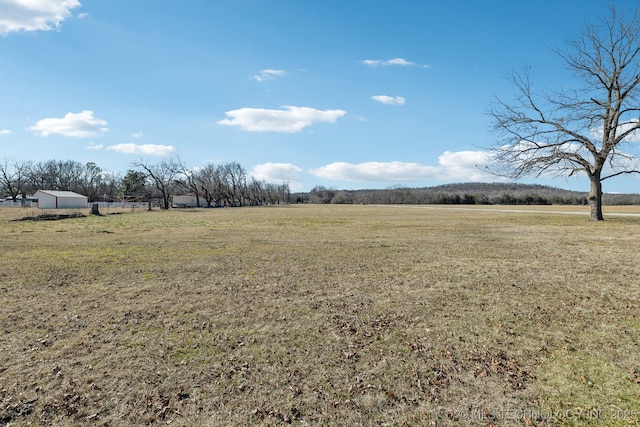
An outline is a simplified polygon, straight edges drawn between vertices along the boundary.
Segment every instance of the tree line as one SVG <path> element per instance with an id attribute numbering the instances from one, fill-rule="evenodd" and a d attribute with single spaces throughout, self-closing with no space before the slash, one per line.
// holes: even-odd
<path id="1" fill-rule="evenodd" d="M 123 177 L 120 173 L 105 171 L 95 163 L 91 162 L 85 164 L 72 160 L 29 161 L 5 159 L 0 162 L 0 196 L 15 201 L 25 198 L 38 190 L 71 191 L 87 196 L 89 202 L 115 202 L 159 200 L 162 208 L 169 209 L 172 203 L 172 196 L 180 194 L 190 194 L 194 196 L 198 207 L 231 206 L 252 206 L 270 204 L 289 203 L 290 191 L 288 183 L 276 184 L 259 181 L 253 177 L 248 177 L 245 169 L 238 162 L 232 162 L 217 164 L 211 163 L 199 168 L 190 168 L 178 158 L 170 158 L 154 163 L 142 160 L 132 163 L 131 167 Z"/>
<path id="2" fill-rule="evenodd" d="M 178 158 L 170 158 L 154 163 L 141 160 L 131 164 L 131 168 L 123 175 L 117 172 L 106 172 L 93 162 L 83 164 L 75 160 L 20 161 L 5 159 L 0 162 L 0 197 L 16 201 L 23 199 L 40 189 L 45 190 L 72 191 L 87 196 L 89 202 L 143 202 L 158 200 L 163 208 L 171 208 L 173 195 L 190 194 L 195 197 L 197 206 L 203 207 L 226 206 L 252 206 L 296 202 L 346 204 L 491 204 L 514 205 L 543 205 L 547 204 L 588 205 L 588 194 L 540 185 L 505 183 L 472 183 L 448 184 L 434 187 L 414 188 L 395 186 L 383 189 L 343 190 L 321 186 L 314 187 L 310 192 L 291 194 L 288 183 L 277 184 L 267 183 L 248 176 L 246 170 L 237 162 L 215 164 L 211 163 L 199 168 L 190 168 Z M 640 194 L 604 194 L 604 203 L 610 205 L 640 205 Z"/>
<path id="3" fill-rule="evenodd" d="M 541 205 L 588 205 L 588 193 L 565 190 L 542 185 L 530 184 L 502 183 L 461 183 L 419 188 L 409 188 L 401 186 L 395 186 L 384 189 L 341 190 L 316 185 L 309 193 L 293 194 L 293 200 L 319 204 L 458 204 Z M 603 194 L 603 200 L 605 205 L 640 205 L 640 194 Z"/>

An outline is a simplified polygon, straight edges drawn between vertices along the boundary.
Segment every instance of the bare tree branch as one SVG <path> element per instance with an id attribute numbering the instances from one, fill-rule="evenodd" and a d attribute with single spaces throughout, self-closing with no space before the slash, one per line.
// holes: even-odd
<path id="1" fill-rule="evenodd" d="M 567 44 L 566 51 L 556 51 L 582 86 L 570 91 L 562 89 L 553 93 L 536 96 L 531 83 L 529 68 L 509 78 L 517 93 L 515 100 L 508 102 L 498 98 L 489 111 L 495 132 L 503 136 L 492 149 L 495 161 L 492 172 L 498 175 L 516 178 L 527 176 L 587 174 L 591 183 L 589 199 L 592 219 L 602 220 L 602 181 L 620 175 L 638 173 L 635 157 L 618 149 L 620 145 L 630 143 L 640 131 L 640 104 L 640 17 L 637 10 L 630 14 L 618 14 L 612 5 L 609 18 L 585 27 L 581 34 Z"/>

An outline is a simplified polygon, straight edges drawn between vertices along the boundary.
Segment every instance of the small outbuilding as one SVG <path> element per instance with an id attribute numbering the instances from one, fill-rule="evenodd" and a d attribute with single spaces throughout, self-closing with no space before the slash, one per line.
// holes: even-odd
<path id="1" fill-rule="evenodd" d="M 38 208 L 43 209 L 71 209 L 88 208 L 88 200 L 86 196 L 69 191 L 59 191 L 39 190 L 33 195 L 38 201 Z"/>
<path id="2" fill-rule="evenodd" d="M 173 203 L 172 203 L 174 207 L 183 208 L 189 208 L 198 207 L 198 199 L 195 195 L 191 194 L 185 195 L 173 195 Z"/>

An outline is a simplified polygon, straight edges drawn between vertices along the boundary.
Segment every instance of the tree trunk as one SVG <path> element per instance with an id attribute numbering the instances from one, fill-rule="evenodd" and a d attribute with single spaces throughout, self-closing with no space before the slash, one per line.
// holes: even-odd
<path id="1" fill-rule="evenodd" d="M 600 173 L 597 173 L 590 177 L 591 183 L 590 190 L 588 198 L 588 202 L 590 207 L 590 219 L 599 221 L 603 220 L 602 205 L 602 183 L 600 177 Z"/>

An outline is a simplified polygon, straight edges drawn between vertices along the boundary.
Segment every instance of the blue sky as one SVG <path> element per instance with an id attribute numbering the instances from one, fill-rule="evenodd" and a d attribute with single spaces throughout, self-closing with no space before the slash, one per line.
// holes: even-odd
<path id="1" fill-rule="evenodd" d="M 467 1 L 297 0 L 125 0 L 0 0 L 0 158 L 37 161 L 53 159 L 97 163 L 103 170 L 125 172 L 135 160 L 158 162 L 167 156 L 177 156 L 190 167 L 236 161 L 258 179 L 276 183 L 289 182 L 293 191 L 307 191 L 316 185 L 346 189 L 426 186 L 469 181 L 498 181 L 478 168 L 489 159 L 485 149 L 497 140 L 486 112 L 496 95 L 507 100 L 514 92 L 505 76 L 528 65 L 536 84 L 569 84 L 560 58 L 553 52 L 585 24 L 609 13 L 607 0 L 541 0 L 534 2 L 506 0 Z M 627 176 L 604 181 L 605 192 L 640 192 L 640 179 Z M 588 192 L 587 178 L 522 180 Z M 622 7 L 635 6 L 636 1 L 616 1 Z"/>

